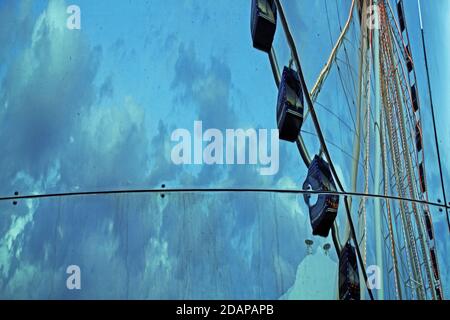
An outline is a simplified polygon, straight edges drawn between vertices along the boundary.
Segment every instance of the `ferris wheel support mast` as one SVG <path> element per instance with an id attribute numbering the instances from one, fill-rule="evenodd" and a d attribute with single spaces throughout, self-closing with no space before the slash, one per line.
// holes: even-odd
<path id="1" fill-rule="evenodd" d="M 351 187 L 353 191 L 356 191 L 356 187 L 358 174 L 358 165 L 360 157 L 361 117 L 362 102 L 364 77 L 365 72 L 367 44 L 367 28 L 363 28 L 366 24 L 366 15 L 360 15 L 361 29 L 361 34 L 360 39 L 361 47 L 359 61 L 359 71 L 358 75 L 359 79 L 359 84 L 357 101 L 356 110 L 356 128 L 354 137 L 353 148 L 353 157 L 351 181 Z M 366 1 L 362 0 L 357 1 L 359 12 L 366 10 Z M 350 227 L 348 221 L 346 223 L 344 239 L 347 240 L 350 238 Z M 350 211 L 352 208 L 352 198 L 350 198 L 349 203 Z"/>
<path id="2" fill-rule="evenodd" d="M 381 174 L 380 170 L 381 164 L 381 140 L 380 142 L 381 113 L 380 70 L 380 57 L 379 53 L 380 49 L 379 43 L 380 39 L 379 34 L 380 20 L 378 10 L 375 10 L 374 14 L 375 16 L 375 27 L 373 31 L 373 46 L 375 77 L 375 123 L 374 127 L 375 149 L 374 159 L 375 163 L 374 168 L 375 172 L 374 183 L 374 194 L 380 194 L 380 186 Z M 381 210 L 381 203 L 380 199 L 374 199 L 375 240 L 376 244 L 375 248 L 376 254 L 376 264 L 380 270 L 383 270 L 383 252 L 382 248 L 383 244 L 382 235 Z M 382 272 L 379 279 L 380 287 L 377 293 L 379 301 L 384 299 L 384 276 Z M 374 5 L 378 6 L 380 1 L 374 0 Z"/>

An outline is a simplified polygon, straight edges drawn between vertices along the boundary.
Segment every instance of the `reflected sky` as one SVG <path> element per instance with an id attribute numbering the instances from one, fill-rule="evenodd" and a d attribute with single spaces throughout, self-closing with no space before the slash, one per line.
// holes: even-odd
<path id="1" fill-rule="evenodd" d="M 255 128 L 274 129 L 277 92 L 267 56 L 251 47 L 249 2 L 178 0 L 156 1 L 62 1 L 0 0 L 0 195 L 100 190 L 109 189 L 168 187 L 248 187 L 299 188 L 307 173 L 294 144 L 280 141 L 280 165 L 278 173 L 272 176 L 261 176 L 256 165 L 210 165 L 176 166 L 170 159 L 172 146 L 171 133 L 178 128 L 193 130 L 193 122 L 201 119 L 204 128 Z M 45 288 L 29 297 L 73 297 L 62 289 L 49 292 L 44 284 L 31 281 L 37 271 L 65 277 L 60 271 L 72 254 L 88 264 L 95 275 L 106 268 L 113 274 L 121 274 L 114 290 L 106 285 L 79 297 L 97 297 L 107 292 L 114 292 L 114 297 L 157 297 L 204 298 L 208 291 L 221 292 L 226 297 L 278 298 L 294 283 L 296 267 L 305 253 L 304 239 L 311 236 L 306 207 L 299 199 L 281 200 L 229 195 L 188 201 L 181 196 L 173 200 L 131 198 L 33 201 L 23 201 L 14 207 L 9 201 L 1 204 L 0 220 L 1 242 L 0 269 L 2 276 L 0 297 L 22 297 L 32 285 Z M 340 70 L 333 68 L 317 100 L 316 109 L 337 170 L 346 190 L 350 184 L 358 64 L 359 26 L 354 19 L 345 42 L 345 50 L 338 54 Z M 346 20 L 351 0 L 301 1 L 283 0 L 296 39 L 307 82 L 311 88 Z M 450 54 L 450 1 L 432 0 L 422 6 L 438 132 L 448 200 L 450 196 L 450 172 L 445 162 L 450 156 L 449 98 Z M 406 0 L 405 10 L 418 79 L 430 201 L 442 199 L 426 82 L 416 1 Z M 449 296 L 448 235 L 444 213 L 433 210 L 444 288 Z M 169 288 L 148 283 L 139 292 L 123 294 L 125 272 L 133 273 L 133 268 L 151 283 L 158 273 Z M 67 6 L 74 3 L 81 8 L 81 30 L 66 29 Z M 279 24 L 274 45 L 281 66 L 289 64 L 289 53 Z M 312 122 L 309 118 L 301 129 L 311 155 L 318 151 L 318 142 Z M 145 223 L 135 221 L 136 237 L 125 244 L 124 226 L 135 211 Z M 233 275 L 246 265 L 248 272 L 266 265 L 260 274 L 248 277 Z M 209 219 L 189 220 L 192 213 L 210 213 Z M 136 260 L 122 260 L 127 249 L 135 250 Z M 190 250 L 202 250 L 209 253 L 200 261 Z M 186 260 L 173 262 L 180 253 L 190 255 Z M 363 177 L 361 173 L 357 191 L 364 191 Z M 89 237 L 71 252 L 69 243 L 77 243 Z M 196 282 L 204 285 L 204 291 L 193 290 Z M 104 250 L 98 251 L 92 243 L 104 243 Z M 155 257 L 155 265 L 148 265 L 148 256 Z M 338 218 L 341 225 L 346 221 L 343 212 Z M 62 221 L 56 221 L 55 212 L 61 212 Z M 134 287 L 140 277 L 126 284 Z M 179 277 L 178 282 L 170 282 L 173 274 Z M 108 236 L 96 235 L 95 230 L 101 230 Z M 205 243 L 216 238 L 209 249 Z M 104 261 L 114 261 L 110 269 Z M 200 279 L 203 273 L 212 278 Z M 183 211 L 181 222 L 176 216 Z"/>
<path id="2" fill-rule="evenodd" d="M 241 193 L 206 193 L 192 193 L 141 194 L 86 196 L 33 200 L 21 200 L 16 207 L 7 202 L 0 202 L 2 239 L 0 243 L 0 298 L 63 299 L 273 299 L 290 297 L 333 299 L 336 293 L 333 273 L 338 261 L 335 249 L 325 250 L 323 245 L 332 243 L 331 236 L 326 238 L 312 237 L 308 216 L 302 209 L 304 200 L 298 194 Z M 389 243 L 382 244 L 385 251 L 383 262 L 386 299 L 396 299 L 392 272 L 388 272 L 392 266 Z M 66 286 L 66 267 L 77 264 L 81 271 L 81 290 L 68 290 Z M 398 263 L 402 281 L 408 280 L 408 263 L 403 256 Z M 372 250 L 367 250 L 366 266 L 374 265 L 375 258 Z M 439 244 L 437 253 L 441 262 L 446 258 L 445 248 Z M 441 263 L 441 272 L 444 279 L 449 270 L 445 263 Z M 368 247 L 374 247 L 374 237 L 368 237 Z M 306 246 L 305 239 L 313 239 L 311 249 Z M 6 214 L 15 216 L 9 227 Z M 400 204 L 395 201 L 389 201 L 393 209 Z M 409 298 L 403 285 L 404 297 Z M 433 214 L 439 209 L 430 207 Z M 436 231 L 439 238 L 446 236 Z M 385 231 L 387 221 L 382 220 Z M 393 219 L 394 226 L 400 220 Z M 345 214 L 341 207 L 339 214 Z M 368 201 L 369 208 L 374 204 Z"/>

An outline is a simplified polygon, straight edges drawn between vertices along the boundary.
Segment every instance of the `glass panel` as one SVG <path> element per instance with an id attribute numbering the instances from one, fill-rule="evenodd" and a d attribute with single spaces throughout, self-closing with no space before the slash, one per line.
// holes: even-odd
<path id="1" fill-rule="evenodd" d="M 7 197 L 73 192 L 167 188 L 245 188 L 300 189 L 308 172 L 295 145 L 275 139 L 277 90 L 267 55 L 252 48 L 250 30 L 250 4 L 237 1 L 157 1 L 81 0 L 73 7 L 67 0 L 0 1 L 0 257 L 1 297 L 62 298 L 114 297 L 119 298 L 210 298 L 213 291 L 217 298 L 259 298 L 304 297 L 302 291 L 289 291 L 295 282 L 298 265 L 309 252 L 303 242 L 312 236 L 303 200 L 298 204 L 298 196 L 274 194 L 166 194 L 164 198 L 153 194 L 63 197 L 21 200 Z M 361 28 L 356 8 L 319 93 L 313 96 L 315 110 L 337 175 L 346 191 L 384 194 L 432 201 L 435 205 L 450 201 L 450 194 L 443 198 L 416 4 L 405 4 L 409 46 L 417 77 L 402 74 L 406 67 L 398 40 L 373 42 L 364 65 L 361 61 Z M 312 89 L 347 21 L 352 0 L 314 1 L 282 1 L 295 40 L 308 90 Z M 450 2 L 437 0 L 422 10 L 445 188 L 449 194 L 450 173 L 445 164 L 449 154 L 448 114 L 449 50 L 447 19 Z M 420 241 L 416 247 L 398 226 L 409 224 L 410 234 L 420 234 L 413 213 L 421 211 L 408 202 L 392 201 L 392 235 L 405 258 L 413 245 L 420 256 L 399 260 L 399 278 L 406 289 L 404 298 L 416 298 L 420 294 L 411 278 L 411 263 L 424 257 Z M 430 204 L 436 235 L 435 245 L 445 293 L 448 297 L 448 229 L 445 212 Z M 367 211 L 366 229 L 374 228 L 373 212 L 388 212 L 388 204 L 370 199 L 364 204 L 354 197 L 352 215 L 361 221 Z M 321 151 L 316 129 L 306 105 L 301 135 L 311 158 Z M 279 18 L 273 47 L 281 70 L 287 64 L 296 69 Z M 83 271 L 83 291 L 68 291 L 65 287 L 66 269 L 69 264 L 79 264 Z M 407 96 L 411 81 L 417 84 L 420 111 L 413 113 Z M 418 119 L 423 127 L 423 152 L 415 148 L 415 125 Z M 366 260 L 374 263 L 374 234 L 368 233 Z M 385 290 L 385 298 L 397 298 L 392 272 Z M 342 196 L 338 219 L 344 236 L 345 215 Z M 240 139 L 227 137 L 228 128 L 252 136 Z M 325 240 L 314 238 L 313 255 L 321 244 L 332 243 L 331 236 Z M 335 268 L 338 256 L 331 248 L 327 262 Z M 376 55 L 376 43 L 380 43 L 381 63 L 372 60 Z M 390 226 L 384 213 L 382 223 L 385 238 Z M 391 82 L 385 75 L 394 70 L 400 75 Z M 393 104 L 383 92 L 402 97 Z M 377 97 L 381 99 L 380 114 L 375 114 Z M 390 248 L 383 250 L 389 262 Z M 426 179 L 426 192 L 419 191 Z M 418 168 L 424 166 L 423 176 Z"/>
<path id="2" fill-rule="evenodd" d="M 166 299 L 333 299 L 337 298 L 338 260 L 331 235 L 326 238 L 312 236 L 307 206 L 300 195 L 292 194 L 232 193 L 180 193 L 99 195 L 20 200 L 15 205 L 9 201 L 0 201 L 0 294 L 0 298 L 79 299 L 93 298 Z M 361 242 L 360 247 L 370 279 L 374 280 L 373 265 L 377 266 L 374 215 L 370 210 L 374 204 L 374 199 L 366 199 L 367 220 L 365 228 L 362 219 L 357 213 L 361 198 L 355 198 L 353 214 L 355 227 L 359 238 L 366 232 L 367 243 Z M 404 298 L 417 298 L 409 283 L 409 256 L 404 247 L 403 227 L 397 213 L 398 202 L 390 200 L 400 286 Z M 386 204 L 382 200 L 382 261 L 380 272 L 384 278 L 384 298 L 396 299 Z M 445 220 L 436 208 L 431 207 L 434 229 L 436 233 L 436 248 L 443 288 L 449 293 Z M 341 196 L 337 221 L 342 242 L 345 238 L 346 216 Z M 67 286 L 77 283 L 71 276 L 75 272 L 67 267 L 79 266 L 81 290 L 69 290 Z M 421 251 L 417 240 L 418 259 L 422 261 Z M 376 298 L 379 290 L 372 289 Z M 366 299 L 368 293 L 361 287 Z M 422 274 L 426 282 L 424 268 Z"/>
<path id="3" fill-rule="evenodd" d="M 238 167 L 227 161 L 226 150 L 234 149 L 226 144 L 225 129 L 276 129 L 276 90 L 267 55 L 251 48 L 249 21 L 250 6 L 226 1 L 182 3 L 172 0 L 159 3 L 110 1 L 79 1 L 80 31 L 74 23 L 77 13 L 64 1 L 18 1 L 0 4 L 2 60 L 0 71 L 0 142 L 3 151 L 0 160 L 0 195 L 9 196 L 17 191 L 21 194 L 154 187 L 164 183 L 173 187 L 240 186 L 291 187 L 292 168 L 299 165 L 298 150 L 291 144 L 281 141 L 278 168 L 273 158 L 273 169 L 268 176 L 254 177 L 263 163 L 259 156 L 256 165 L 247 161 Z M 368 140 L 364 131 L 365 109 L 361 115 L 361 143 L 359 155 L 355 150 L 356 124 L 356 108 L 359 69 L 360 29 L 355 10 L 343 43 L 315 102 L 316 112 L 333 161 L 346 189 L 363 192 L 368 181 L 370 192 L 375 192 L 374 167 L 381 153 L 376 150 L 374 120 L 370 119 Z M 308 88 L 312 88 L 347 20 L 351 1 L 339 2 L 282 1 L 298 48 Z M 209 128 L 219 130 L 223 137 L 221 165 L 206 165 L 203 155 L 194 159 L 195 137 L 199 138 Z M 433 143 L 433 132 L 426 129 L 424 135 L 427 183 L 433 195 L 441 195 Z M 177 165 L 171 154 L 177 142 L 172 136 L 177 128 L 189 130 L 191 152 L 184 162 L 203 164 Z M 419 179 L 417 168 L 422 158 L 414 153 L 414 125 L 411 114 L 405 111 L 405 131 L 407 143 L 400 148 L 400 154 L 412 153 L 412 178 Z M 306 114 L 302 134 L 311 157 L 320 150 L 317 134 L 310 116 Z M 288 65 L 290 56 L 282 26 L 279 22 L 274 46 L 280 66 Z M 420 99 L 426 105 L 425 80 L 419 78 Z M 420 58 L 420 42 L 411 40 L 412 53 Z M 432 129 L 428 112 L 423 111 L 422 127 Z M 387 164 L 392 168 L 391 147 L 386 138 Z M 202 121 L 202 130 L 194 132 L 195 120 Z M 374 113 L 374 94 L 372 89 L 369 95 Z M 433 83 L 446 83 L 433 74 Z M 353 165 L 359 174 L 352 182 Z M 405 165 L 399 169 L 404 178 L 407 173 Z M 207 144 L 207 137 L 203 136 L 203 149 Z M 399 194 L 394 187 L 389 193 Z M 416 72 L 423 78 L 423 69 Z M 305 175 L 306 168 L 297 171 Z M 364 164 L 367 150 L 368 165 Z"/>

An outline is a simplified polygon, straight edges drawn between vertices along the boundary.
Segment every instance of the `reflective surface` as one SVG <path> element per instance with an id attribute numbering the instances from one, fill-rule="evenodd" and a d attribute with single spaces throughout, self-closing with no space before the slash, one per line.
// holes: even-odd
<path id="1" fill-rule="evenodd" d="M 294 144 L 280 141 L 279 169 L 275 175 L 260 175 L 260 164 L 175 165 L 171 158 L 174 129 L 187 129 L 195 140 L 194 121 L 202 121 L 204 132 L 211 127 L 225 134 L 225 129 L 276 129 L 276 88 L 267 55 L 252 48 L 250 28 L 250 1 L 158 1 L 80 0 L 81 30 L 67 29 L 68 1 L 0 1 L 0 196 L 143 188 L 234 187 L 300 188 L 308 172 Z M 327 298 L 335 296 L 335 291 L 319 290 L 315 281 L 296 282 L 297 270 L 312 269 L 306 266 L 297 269 L 308 253 L 304 240 L 312 238 L 307 209 L 301 196 L 272 194 L 204 194 L 138 194 L 70 197 L 34 200 L 0 201 L 0 298 Z M 354 156 L 360 27 L 357 19 L 353 19 L 341 50 L 314 105 L 332 158 L 345 190 L 351 190 L 352 162 L 357 166 L 356 192 L 364 192 L 367 179 L 369 192 L 374 192 L 373 164 L 376 157 L 373 126 L 369 143 L 369 169 L 365 172 L 362 142 L 359 162 Z M 282 0 L 297 45 L 308 88 L 312 88 L 348 16 L 351 0 L 302 1 Z M 450 198 L 450 172 L 445 164 L 450 154 L 448 100 L 448 85 L 450 81 L 448 16 L 450 12 L 450 1 L 434 0 L 422 9 L 443 167 L 448 202 Z M 418 82 L 429 201 L 443 201 L 426 82 L 416 5 L 408 3 L 405 9 Z M 435 230 L 436 245 L 445 295 L 449 296 L 448 230 L 444 212 L 430 206 Z M 367 200 L 367 223 L 357 215 L 361 198 L 355 198 L 352 211 L 358 233 L 367 228 L 367 264 L 374 264 L 374 199 Z M 325 260 L 321 245 L 333 242 L 315 237 L 312 251 L 327 268 L 312 268 L 320 274 L 302 279 L 321 279 L 328 289 L 333 280 L 337 257 L 332 246 Z M 319 144 L 310 115 L 303 123 L 302 134 L 311 157 L 319 151 Z M 290 64 L 290 54 L 279 22 L 274 42 L 280 68 Z M 72 264 L 80 266 L 82 274 L 82 290 L 68 290 L 66 268 Z M 386 298 L 396 298 L 392 275 L 386 275 Z M 346 221 L 341 198 L 338 218 L 340 234 L 344 238 Z M 386 208 L 382 200 L 383 236 L 387 235 Z M 407 281 L 409 269 L 406 258 L 400 275 Z M 382 270 L 389 270 L 389 248 L 383 247 L 386 265 Z M 393 213 L 400 208 L 398 201 L 391 201 Z M 398 193 L 392 182 L 387 193 Z M 403 237 L 401 230 L 395 236 L 401 245 Z"/>
<path id="2" fill-rule="evenodd" d="M 61 0 L 0 2 L 0 43 L 2 47 L 0 73 L 0 143 L 3 147 L 0 162 L 0 195 L 7 196 L 17 191 L 21 194 L 152 187 L 168 182 L 174 187 L 236 186 L 241 187 L 290 187 L 303 179 L 306 172 L 295 145 L 281 141 L 279 172 L 273 176 L 257 176 L 258 165 L 175 165 L 171 159 L 171 150 L 177 144 L 171 140 L 172 131 L 181 128 L 190 130 L 192 137 L 194 120 L 203 121 L 203 131 L 213 127 L 224 133 L 226 128 L 276 129 L 276 106 L 277 92 L 267 55 L 251 47 L 250 6 L 221 0 L 214 3 L 169 1 L 160 2 L 132 1 L 80 1 L 81 30 L 67 30 L 67 3 Z M 336 62 L 340 69 L 333 67 L 315 104 L 316 111 L 334 163 L 345 185 L 349 190 L 354 139 L 360 33 L 358 21 L 353 19 Z M 348 16 L 351 1 L 321 1 L 313 4 L 309 1 L 283 1 L 299 51 L 308 87 L 313 86 Z M 418 26 L 415 6 L 407 7 L 413 55 L 417 55 L 420 96 L 423 105 L 422 120 L 426 157 L 426 173 L 432 201 L 442 198 L 426 90 L 420 43 L 414 34 Z M 289 64 L 290 56 L 282 28 L 278 23 L 274 45 L 280 68 Z M 439 24 L 443 5 L 424 9 L 424 22 L 429 31 L 431 58 L 436 50 L 433 29 L 433 14 Z M 310 116 L 302 126 L 302 134 L 311 157 L 318 152 L 319 144 Z M 435 90 L 436 95 L 441 98 L 436 107 L 438 122 L 448 119 L 441 96 L 447 90 Z M 446 83 L 449 68 L 438 67 L 442 73 L 431 75 L 434 84 Z M 440 123 L 438 128 L 444 161 L 448 153 L 444 126 Z M 356 191 L 364 191 L 362 155 L 358 162 L 359 174 Z M 370 156 L 373 163 L 374 147 L 372 135 Z M 430 60 L 432 71 L 437 69 L 435 60 Z M 444 168 L 445 181 L 449 181 L 448 170 Z M 444 56 L 449 52 L 442 49 L 438 53 Z"/>
<path id="3" fill-rule="evenodd" d="M 67 299 L 105 298 L 168 299 L 237 299 L 318 298 L 331 299 L 336 297 L 337 257 L 331 238 L 313 237 L 306 204 L 301 195 L 280 195 L 260 193 L 207 193 L 197 194 L 172 193 L 168 194 L 141 194 L 81 196 L 34 200 L 19 200 L 17 205 L 6 201 L 0 203 L 0 298 Z M 392 261 L 387 239 L 383 247 L 383 265 L 381 269 L 384 276 L 385 299 L 395 299 L 394 279 L 391 270 Z M 439 240 L 436 244 L 444 289 L 448 295 L 448 268 L 445 263 L 448 244 Z M 375 265 L 373 217 L 369 215 L 367 223 L 367 241 L 366 266 Z M 435 208 L 430 207 L 437 239 L 445 236 L 446 228 L 444 216 Z M 72 265 L 79 266 L 81 274 L 81 290 L 69 290 L 66 283 L 72 274 L 65 271 Z M 400 250 L 402 236 L 398 233 L 397 255 L 404 264 L 398 263 L 404 281 L 408 275 L 406 252 Z M 345 211 L 341 205 L 338 212 L 338 222 L 343 240 L 345 221 Z M 387 221 L 383 218 L 383 235 L 388 235 Z M 304 243 L 308 239 L 314 241 L 310 249 Z M 390 201 L 394 213 L 398 203 Z M 331 244 L 330 250 L 324 250 L 325 243 Z M 358 220 L 354 214 L 355 226 L 358 230 Z M 369 199 L 366 203 L 369 209 L 373 202 Z M 354 198 L 357 204 L 362 199 Z"/>

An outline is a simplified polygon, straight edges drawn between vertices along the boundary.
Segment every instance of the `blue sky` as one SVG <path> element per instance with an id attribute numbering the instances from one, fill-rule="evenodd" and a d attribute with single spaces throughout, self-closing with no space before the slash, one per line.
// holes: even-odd
<path id="1" fill-rule="evenodd" d="M 0 142 L 3 151 L 0 160 L 0 195 L 97 190 L 129 188 L 174 187 L 299 187 L 305 178 L 306 170 L 293 143 L 280 142 L 280 170 L 275 176 L 259 176 L 256 166 L 176 166 L 170 162 L 170 133 L 177 128 L 191 129 L 195 120 L 202 120 L 204 128 L 276 128 L 275 109 L 277 93 L 266 55 L 252 48 L 250 32 L 250 4 L 244 2 L 179 0 L 157 1 L 22 1 L 0 0 Z M 19 201 L 17 207 L 6 201 L 0 204 L 0 297 L 44 297 L 83 298 L 96 297 L 205 298 L 214 293 L 217 298 L 278 298 L 292 285 L 298 263 L 305 256 L 304 239 L 311 236 L 306 207 L 296 196 L 256 195 L 206 195 L 127 196 Z M 339 22 L 344 25 L 351 1 L 321 1 L 284 1 L 299 49 L 308 86 L 312 87 L 339 33 Z M 357 71 L 357 52 L 358 28 L 354 22 L 345 45 L 351 66 L 342 63 L 343 85 L 333 68 L 318 100 L 317 111 L 336 166 L 345 187 L 350 186 L 352 142 L 352 117 L 343 90 L 353 95 L 352 72 Z M 450 174 L 446 161 L 450 155 L 449 133 L 448 84 L 450 80 L 449 44 L 450 28 L 450 1 L 432 0 L 422 6 L 447 193 L 450 200 Z M 406 8 L 413 53 L 419 78 L 430 200 L 442 199 L 429 113 L 416 2 L 408 0 Z M 436 231 L 440 240 L 438 244 L 444 287 L 448 291 L 447 231 L 444 214 L 432 209 Z M 64 288 L 65 267 L 70 263 L 79 264 L 88 276 L 86 288 L 78 293 L 69 292 Z M 81 7 L 81 30 L 67 30 L 65 9 L 70 3 Z M 303 126 L 304 136 L 311 154 L 318 151 L 318 142 L 310 118 Z M 278 27 L 275 43 L 281 67 L 289 60 L 285 41 Z M 341 210 L 338 223 L 342 226 L 345 221 Z M 329 239 L 315 239 L 317 245 L 331 240 Z M 324 11 L 329 13 L 329 29 Z M 370 250 L 367 259 L 374 259 Z"/>

